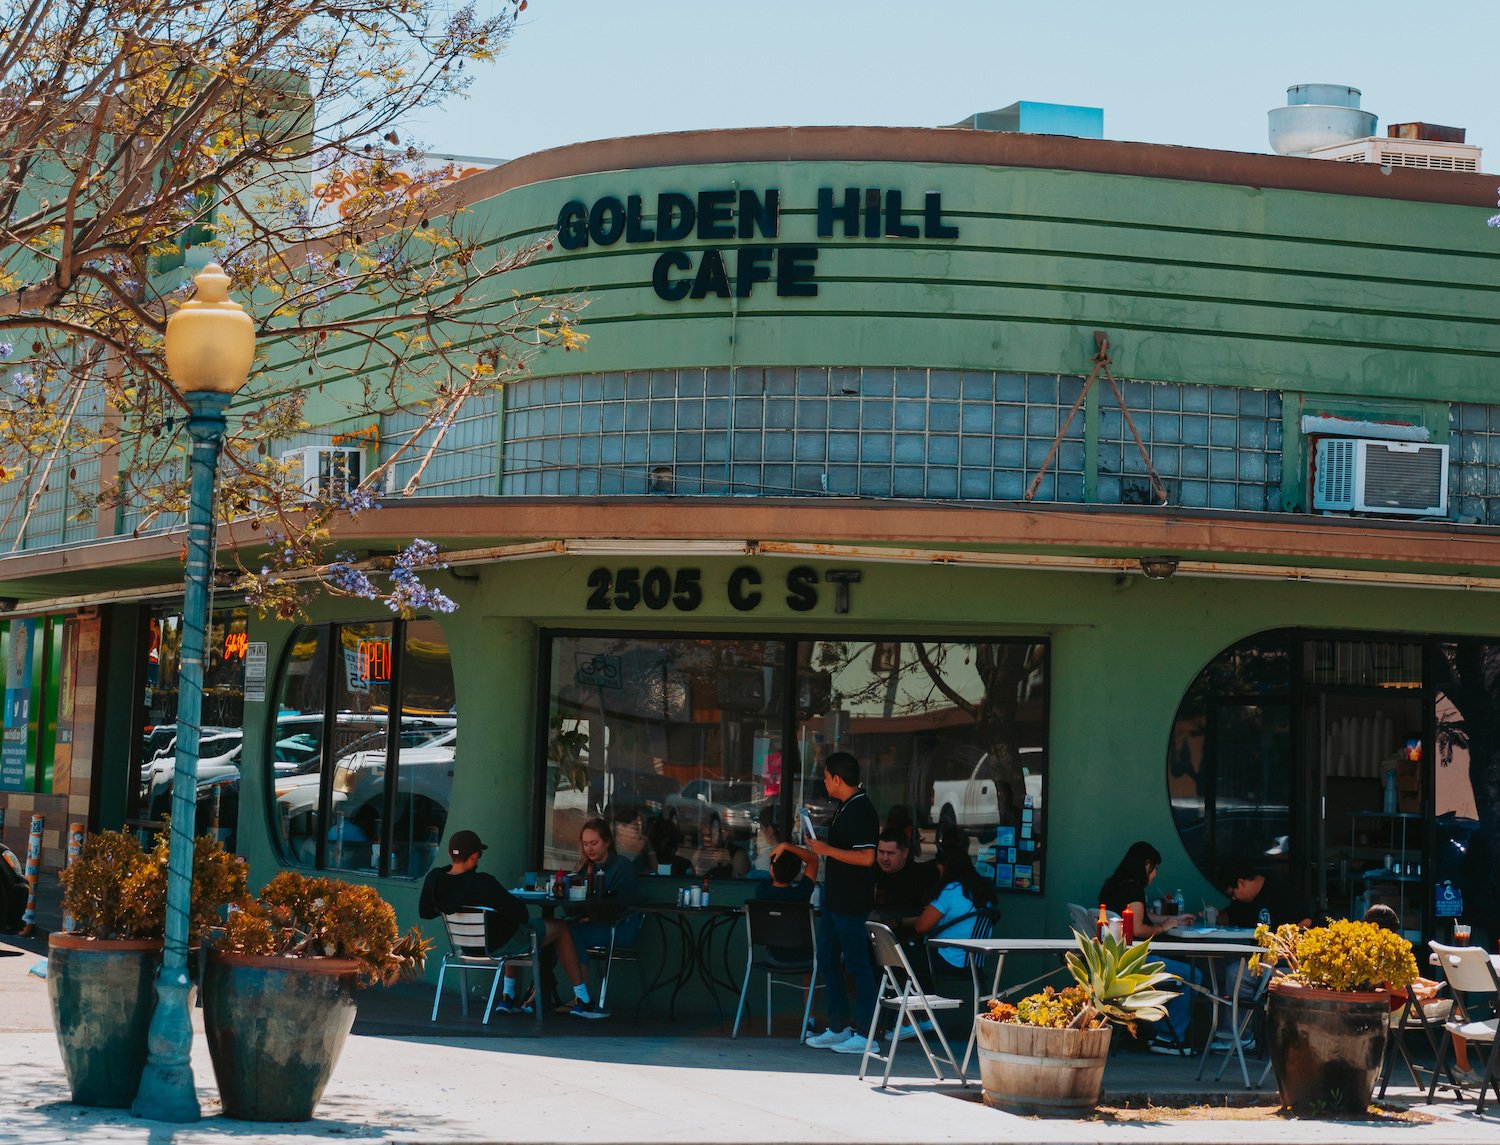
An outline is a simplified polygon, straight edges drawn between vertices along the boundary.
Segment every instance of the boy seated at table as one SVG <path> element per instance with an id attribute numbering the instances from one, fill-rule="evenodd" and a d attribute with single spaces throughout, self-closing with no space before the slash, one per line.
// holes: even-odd
<path id="1" fill-rule="evenodd" d="M 819 860 L 816 854 L 784 842 L 772 849 L 770 864 L 771 881 L 758 883 L 754 897 L 759 900 L 809 903 L 815 890 Z M 813 959 L 812 947 L 767 947 L 767 954 L 770 961 L 791 964 L 805 963 Z"/>

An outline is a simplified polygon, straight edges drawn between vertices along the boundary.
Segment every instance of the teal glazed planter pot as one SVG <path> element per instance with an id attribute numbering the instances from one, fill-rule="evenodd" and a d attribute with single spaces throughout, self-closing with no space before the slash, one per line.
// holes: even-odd
<path id="1" fill-rule="evenodd" d="M 249 956 L 214 952 L 208 958 L 202 989 L 204 1027 L 225 1117 L 254 1121 L 296 1122 L 311 1119 L 354 1022 L 358 963 L 351 959 Z"/>
<path id="2" fill-rule="evenodd" d="M 54 1024 L 73 1101 L 79 1105 L 130 1108 L 137 1092 L 148 1055 L 148 1032 L 156 1001 L 155 982 L 162 961 L 162 940 L 104 940 L 54 932 L 48 937 L 48 990 Z"/>
<path id="3" fill-rule="evenodd" d="M 1285 984 L 1272 985 L 1267 1005 L 1267 1025 L 1271 1058 L 1283 1107 L 1304 1117 L 1359 1117 L 1367 1113 L 1382 1060 L 1388 1029 L 1389 1002 L 1386 993 L 1333 991 Z"/>

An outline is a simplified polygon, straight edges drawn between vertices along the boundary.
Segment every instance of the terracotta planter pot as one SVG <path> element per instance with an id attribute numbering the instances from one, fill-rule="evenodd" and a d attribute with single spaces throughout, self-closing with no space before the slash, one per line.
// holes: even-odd
<path id="1" fill-rule="evenodd" d="M 1388 1032 L 1388 998 L 1384 992 L 1340 992 L 1286 984 L 1272 985 L 1267 1005 L 1267 1027 L 1271 1057 L 1282 1105 L 1300 1116 L 1358 1116 L 1365 1113 L 1372 1099 Z"/>
<path id="2" fill-rule="evenodd" d="M 1111 1039 L 1112 1027 L 1085 1031 L 1037 1027 L 975 1018 L 981 1084 L 986 1104 L 1011 1111 L 1033 1114 L 1075 1115 L 1080 1111 L 1091 1111 L 1097 1105 Z"/>
<path id="3" fill-rule="evenodd" d="M 331 1075 L 356 1014 L 355 992 L 358 964 L 351 959 L 242 956 L 215 952 L 209 955 L 202 991 L 205 1030 L 225 1116 L 252 1121 L 309 1121 Z"/>
<path id="4" fill-rule="evenodd" d="M 74 1103 L 123 1109 L 132 1106 L 148 1055 L 148 1031 L 156 1001 L 155 980 L 161 964 L 163 945 L 161 940 L 103 940 L 62 933 L 49 934 L 48 989 L 53 1019 Z"/>

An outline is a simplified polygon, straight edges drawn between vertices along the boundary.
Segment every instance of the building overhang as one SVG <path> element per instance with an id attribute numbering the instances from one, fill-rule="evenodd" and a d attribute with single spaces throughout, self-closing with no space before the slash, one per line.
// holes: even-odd
<path id="1" fill-rule="evenodd" d="M 817 500 L 656 497 L 632 498 L 401 499 L 337 527 L 338 548 L 366 556 L 392 552 L 415 535 L 434 540 L 459 564 L 627 553 L 885 561 L 1047 570 L 1142 573 L 1141 558 L 1171 558 L 1173 575 L 1263 578 L 1446 588 L 1500 589 L 1500 528 L 1432 522 L 1120 507 L 909 502 L 835 498 Z M 182 581 L 183 533 L 172 531 L 0 557 L 0 596 L 15 598 L 20 611 L 172 595 Z M 255 565 L 264 540 L 243 521 L 220 530 L 220 566 Z"/>

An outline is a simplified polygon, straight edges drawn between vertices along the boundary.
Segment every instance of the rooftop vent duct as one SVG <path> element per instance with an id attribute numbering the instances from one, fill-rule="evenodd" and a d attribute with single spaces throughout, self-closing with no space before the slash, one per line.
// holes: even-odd
<path id="1" fill-rule="evenodd" d="M 1361 90 L 1343 85 L 1325 84 L 1299 84 L 1287 88 L 1287 105 L 1268 112 L 1270 145 L 1275 152 L 1284 155 L 1303 155 L 1314 149 L 1373 136 L 1378 118 L 1372 113 L 1360 110 Z"/>

